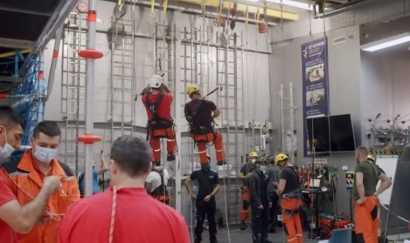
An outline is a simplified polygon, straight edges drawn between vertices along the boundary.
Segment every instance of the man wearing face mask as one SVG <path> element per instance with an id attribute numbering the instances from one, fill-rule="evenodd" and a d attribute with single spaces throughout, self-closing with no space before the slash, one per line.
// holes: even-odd
<path id="1" fill-rule="evenodd" d="M 20 149 L 22 135 L 23 133 L 24 122 L 18 113 L 12 108 L 8 106 L 2 106 L 0 109 L 0 165 L 3 163 L 8 161 L 11 155 L 16 149 Z"/>
<path id="2" fill-rule="evenodd" d="M 61 186 L 58 192 L 50 196 L 42 219 L 43 223 L 37 225 L 27 234 L 17 234 L 18 243 L 30 243 L 34 242 L 41 243 L 58 243 L 58 234 L 60 227 L 60 220 L 71 205 L 80 199 L 80 194 L 76 178 L 72 170 L 65 164 L 60 162 L 56 159 L 57 149 L 60 143 L 61 132 L 56 123 L 51 121 L 42 121 L 35 128 L 30 142 L 32 149 L 28 150 L 17 159 L 3 164 L 2 166 L 7 174 L 3 173 L 2 176 L 14 194 L 21 205 L 25 205 L 31 200 L 39 194 L 44 182 L 45 177 L 50 176 L 58 176 L 61 182 Z"/>
<path id="3" fill-rule="evenodd" d="M 267 179 L 263 173 L 266 167 L 262 161 L 257 159 L 256 161 L 251 161 L 251 168 L 252 172 L 248 179 L 249 183 L 250 197 L 251 210 L 252 222 L 252 233 L 253 243 L 272 243 L 268 239 L 269 212 L 269 210 L 272 206 L 271 200 L 268 191 L 268 183 Z"/>
<path id="4" fill-rule="evenodd" d="M 208 159 L 208 163 L 201 163 L 201 169 L 195 171 L 187 178 L 185 182 L 185 186 L 188 192 L 191 196 L 191 200 L 196 200 L 196 210 L 197 224 L 195 228 L 195 239 L 194 243 L 200 243 L 202 240 L 203 223 L 206 215 L 208 220 L 209 226 L 210 243 L 217 243 L 216 234 L 216 228 L 215 217 L 216 205 L 215 196 L 218 192 L 220 188 L 218 172 L 210 169 L 210 157 L 211 156 L 207 155 Z M 196 195 L 192 192 L 191 185 L 191 181 L 195 181 L 196 179 L 199 190 Z"/>

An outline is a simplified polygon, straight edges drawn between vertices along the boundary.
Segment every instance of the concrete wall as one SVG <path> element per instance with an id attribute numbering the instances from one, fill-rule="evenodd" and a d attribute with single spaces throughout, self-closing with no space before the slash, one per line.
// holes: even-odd
<path id="1" fill-rule="evenodd" d="M 351 114 L 353 124 L 356 131 L 360 131 L 361 124 L 360 103 L 360 69 L 359 30 L 358 26 L 354 26 L 326 32 L 329 42 L 329 86 L 330 114 L 334 115 L 343 114 Z M 272 77 L 273 89 L 278 91 L 280 84 L 287 85 L 293 81 L 295 100 L 295 104 L 298 108 L 295 113 L 297 136 L 297 145 L 298 155 L 295 162 L 300 166 L 305 165 L 312 159 L 303 157 L 303 143 L 302 139 L 303 123 L 302 78 L 301 45 L 310 41 L 310 36 L 292 39 L 286 42 L 276 44 L 277 49 L 273 50 L 271 66 L 275 70 Z M 349 212 L 349 198 L 345 188 L 344 174 L 341 170 L 341 166 L 348 166 L 349 170 L 353 170 L 356 163 L 354 159 L 354 153 L 345 153 L 343 154 L 332 154 L 328 159 L 328 165 L 338 165 L 340 173 L 337 185 L 337 204 L 338 212 Z M 332 40 L 345 35 L 347 38 L 346 42 L 335 45 L 332 44 Z M 333 212 L 332 204 L 324 203 L 327 212 Z M 273 123 L 277 124 L 280 116 L 274 116 Z M 323 36 L 323 34 L 318 34 L 311 37 L 315 39 Z M 280 130 L 280 127 L 274 127 L 274 130 Z M 360 139 L 358 139 L 356 144 L 360 144 Z M 274 107 L 276 111 L 279 112 L 278 108 Z M 280 102 L 276 98 L 274 102 Z"/>

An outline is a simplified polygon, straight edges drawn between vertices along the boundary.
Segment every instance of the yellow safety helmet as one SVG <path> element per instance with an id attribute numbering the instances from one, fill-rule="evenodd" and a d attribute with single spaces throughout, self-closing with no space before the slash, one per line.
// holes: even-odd
<path id="1" fill-rule="evenodd" d="M 288 157 L 286 154 L 281 153 L 279 154 L 275 157 L 275 163 L 277 166 L 278 162 L 282 161 L 289 158 Z"/>
<path id="2" fill-rule="evenodd" d="M 258 158 L 258 153 L 254 151 L 249 154 L 249 158 Z"/>
<path id="3" fill-rule="evenodd" d="M 188 96 L 192 96 L 190 95 L 193 94 L 195 92 L 199 92 L 199 88 L 195 85 L 188 85 L 187 90 L 187 91 Z"/>
<path id="4" fill-rule="evenodd" d="M 375 162 L 375 159 L 373 155 L 368 155 L 367 158 L 367 160 L 374 162 Z"/>

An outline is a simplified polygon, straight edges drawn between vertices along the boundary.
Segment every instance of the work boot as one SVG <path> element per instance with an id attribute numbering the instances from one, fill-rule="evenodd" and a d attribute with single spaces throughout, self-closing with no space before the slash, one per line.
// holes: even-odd
<path id="1" fill-rule="evenodd" d="M 167 157 L 167 161 L 174 161 L 175 159 L 175 155 L 172 153 L 168 153 Z"/>
<path id="2" fill-rule="evenodd" d="M 246 226 L 245 221 L 241 221 L 241 224 L 240 229 L 242 230 L 246 230 L 247 228 L 247 224 Z"/>
<path id="3" fill-rule="evenodd" d="M 263 240 L 262 239 L 261 243 L 273 243 L 273 242 L 267 239 Z"/>
<path id="4" fill-rule="evenodd" d="M 217 165 L 220 166 L 227 164 L 228 163 L 224 160 L 223 161 L 219 161 L 218 160 Z"/>
<path id="5" fill-rule="evenodd" d="M 201 243 L 201 239 L 197 238 L 195 238 L 194 241 L 194 243 Z"/>
<path id="6" fill-rule="evenodd" d="M 269 231 L 269 233 L 276 233 L 276 228 L 270 228 Z"/>
<path id="7" fill-rule="evenodd" d="M 161 161 L 152 161 L 152 164 L 156 166 L 161 166 Z"/>
<path id="8" fill-rule="evenodd" d="M 215 240 L 210 240 L 210 243 L 218 243 L 217 239 L 213 239 Z"/>

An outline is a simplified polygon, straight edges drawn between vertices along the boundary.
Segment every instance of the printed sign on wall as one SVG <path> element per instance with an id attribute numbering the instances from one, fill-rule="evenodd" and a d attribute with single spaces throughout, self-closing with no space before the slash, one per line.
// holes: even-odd
<path id="1" fill-rule="evenodd" d="M 327 38 L 326 37 L 311 41 L 302 45 L 301 51 L 302 55 L 302 59 L 303 105 L 303 111 L 304 155 L 305 157 L 310 155 L 310 148 L 308 139 L 309 139 L 306 123 L 306 118 L 310 118 L 324 116 L 328 116 L 329 112 L 328 99 L 329 99 L 328 88 L 328 49 Z"/>

